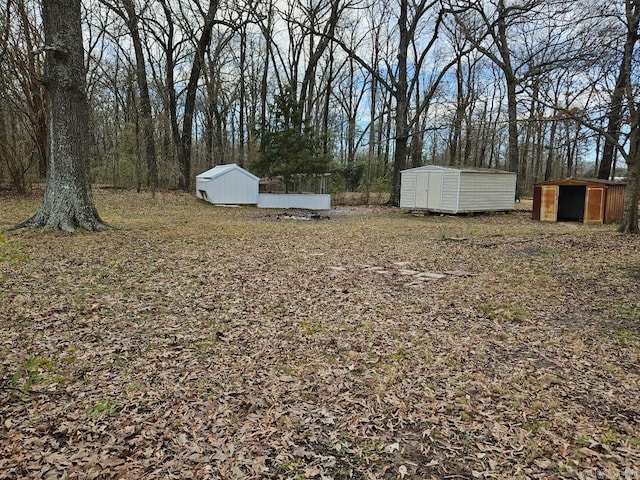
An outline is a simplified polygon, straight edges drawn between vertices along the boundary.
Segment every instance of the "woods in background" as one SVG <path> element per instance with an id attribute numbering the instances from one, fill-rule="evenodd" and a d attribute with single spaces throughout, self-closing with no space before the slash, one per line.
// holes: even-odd
<path id="1" fill-rule="evenodd" d="M 180 2 L 171 0 L 84 0 L 83 21 L 90 122 L 92 181 L 117 187 L 193 189 L 193 175 L 214 165 L 234 162 L 267 176 L 337 171 L 334 188 L 389 191 L 392 205 L 399 202 L 399 170 L 428 163 L 503 169 L 518 172 L 520 193 L 529 195 L 535 182 L 567 176 L 619 177 L 628 173 L 630 182 L 638 184 L 639 91 L 638 40 L 639 1 L 558 0 L 260 0 Z M 4 0 L 0 20 L 0 179 L 22 193 L 33 182 L 45 178 L 47 165 L 46 100 L 43 82 L 43 36 L 41 3 L 30 0 Z"/>

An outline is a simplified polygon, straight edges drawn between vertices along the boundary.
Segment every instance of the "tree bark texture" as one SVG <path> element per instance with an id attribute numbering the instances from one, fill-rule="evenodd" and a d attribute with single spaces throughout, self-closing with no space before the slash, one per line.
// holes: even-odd
<path id="1" fill-rule="evenodd" d="M 204 20 L 204 25 L 200 37 L 197 42 L 196 51 L 194 55 L 193 63 L 186 90 L 182 131 L 177 149 L 179 168 L 179 179 L 178 188 L 186 191 L 190 191 L 191 185 L 191 156 L 193 129 L 193 121 L 198 83 L 204 60 L 205 51 L 210 43 L 218 5 L 218 1 L 210 0 L 208 10 Z"/>
<path id="2" fill-rule="evenodd" d="M 624 99 L 627 88 L 629 76 L 633 67 L 632 63 L 640 18 L 640 2 L 633 0 L 625 0 L 625 8 L 627 27 L 627 32 L 620 67 L 612 95 L 611 102 L 607 116 L 607 134 L 605 137 L 605 143 L 598 173 L 598 178 L 603 179 L 610 179 L 612 168 L 621 131 L 621 126 L 623 118 L 623 111 Z"/>
<path id="3" fill-rule="evenodd" d="M 620 131 L 622 116 L 622 108 L 624 92 L 624 72 L 622 71 L 626 62 L 623 61 L 620 74 L 613 91 L 610 108 L 607 117 L 607 135 L 605 138 L 605 143 L 601 160 L 597 175 L 598 179 L 610 179 L 613 161 L 616 152 L 616 148 L 617 140 L 620 136 Z"/>
<path id="4" fill-rule="evenodd" d="M 177 96 L 175 88 L 174 71 L 175 66 L 174 43 L 174 25 L 171 11 L 168 4 L 165 0 L 160 0 L 166 22 L 165 32 L 166 36 L 166 42 L 163 46 L 166 64 L 165 69 L 165 83 L 164 87 L 166 92 L 165 107 L 169 113 L 169 118 L 171 133 L 176 152 L 177 157 L 181 141 L 177 115 Z"/>
<path id="5" fill-rule="evenodd" d="M 640 124 L 636 123 L 633 128 L 630 140 L 630 149 L 629 156 L 627 160 L 627 188 L 626 192 L 623 218 L 618 231 L 624 233 L 640 233 L 640 229 L 638 225 L 638 205 L 640 201 Z M 640 114 L 636 113 L 637 121 L 640 122 Z"/>
<path id="6" fill-rule="evenodd" d="M 400 41 L 399 50 L 397 58 L 397 65 L 398 76 L 395 89 L 396 111 L 396 132 L 392 186 L 392 191 L 388 204 L 396 207 L 400 205 L 401 177 L 401 171 L 405 168 L 408 149 L 408 140 L 409 136 L 408 127 L 408 106 L 409 100 L 407 94 L 408 89 L 407 70 L 407 57 L 410 39 L 407 25 L 408 21 L 408 12 L 409 8 L 407 0 L 400 0 L 401 7 L 399 20 L 398 24 L 400 33 Z"/>
<path id="7" fill-rule="evenodd" d="M 625 233 L 640 233 L 638 222 L 638 204 L 640 200 L 640 106 L 632 84 L 633 55 L 636 47 L 636 43 L 640 42 L 640 0 L 626 0 L 625 4 L 627 25 L 627 32 L 625 44 L 625 51 L 621 68 L 621 75 L 624 75 L 624 82 L 627 100 L 627 109 L 629 113 L 630 134 L 629 139 L 629 155 L 625 158 L 627 165 L 627 187 L 623 218 L 618 231 Z"/>
<path id="8" fill-rule="evenodd" d="M 619 227 L 619 231 L 623 233 L 640 233 L 640 229 L 638 223 L 638 207 L 640 200 L 640 106 L 635 106 L 632 98 L 629 102 L 632 112 L 630 124 L 631 130 L 629 140 L 629 155 L 626 157 L 627 169 L 626 183 L 627 181 L 623 218 Z"/>
<path id="9" fill-rule="evenodd" d="M 500 67 L 504 72 L 507 89 L 508 131 L 508 159 L 507 170 L 518 174 L 519 168 L 518 125 L 517 120 L 517 92 L 518 80 L 514 72 L 511 59 L 511 53 L 507 36 L 507 27 L 504 2 L 501 0 L 498 3 L 498 8 L 499 14 L 497 22 L 497 27 L 498 33 L 496 37 L 496 41 L 502 61 Z M 521 181 L 518 178 L 518 195 L 520 187 Z"/>
<path id="10" fill-rule="evenodd" d="M 245 90 L 246 50 L 247 35 L 246 26 L 243 26 L 240 31 L 240 56 L 239 60 L 240 64 L 239 93 L 238 118 L 239 123 L 238 142 L 238 165 L 244 168 L 245 164 L 245 111 L 246 107 Z"/>
<path id="11" fill-rule="evenodd" d="M 86 92 L 81 22 L 81 0 L 42 0 L 43 22 L 45 37 L 45 88 L 48 98 L 48 133 L 49 165 L 43 203 L 35 215 L 16 227 L 43 228 L 73 232 L 77 228 L 93 231 L 103 230 L 107 228 L 100 218 L 94 205 L 90 182 L 88 152 L 88 129 L 89 119 Z"/>

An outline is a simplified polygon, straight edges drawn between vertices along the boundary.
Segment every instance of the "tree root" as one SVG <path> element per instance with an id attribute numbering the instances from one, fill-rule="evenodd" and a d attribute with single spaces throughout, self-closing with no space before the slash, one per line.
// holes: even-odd
<path id="1" fill-rule="evenodd" d="M 46 212 L 41 208 L 37 213 L 30 218 L 8 229 L 9 231 L 18 230 L 24 228 L 33 229 L 37 229 L 41 228 L 46 230 L 63 231 L 73 233 L 78 229 L 94 232 L 105 231 L 112 228 L 101 220 L 101 219 L 95 210 L 91 215 L 77 215 L 70 211 L 64 212 L 59 212 L 55 215 L 50 212 Z"/>

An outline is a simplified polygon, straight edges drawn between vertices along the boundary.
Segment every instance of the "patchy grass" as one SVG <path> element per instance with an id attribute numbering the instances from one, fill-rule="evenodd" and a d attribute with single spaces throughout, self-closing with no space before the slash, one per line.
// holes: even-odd
<path id="1" fill-rule="evenodd" d="M 531 222 L 528 212 L 467 217 L 415 216 L 384 207 L 338 207 L 322 222 L 278 221 L 271 211 L 254 208 L 217 208 L 180 193 L 139 194 L 95 189 L 98 210 L 113 230 L 96 234 L 25 231 L 0 233 L 0 478 L 356 478 L 581 478 L 638 476 L 640 461 L 640 326 L 636 275 L 640 268 L 640 237 L 617 235 L 613 226 Z M 0 197 L 0 231 L 18 223 L 36 210 L 41 198 L 5 197 Z"/>

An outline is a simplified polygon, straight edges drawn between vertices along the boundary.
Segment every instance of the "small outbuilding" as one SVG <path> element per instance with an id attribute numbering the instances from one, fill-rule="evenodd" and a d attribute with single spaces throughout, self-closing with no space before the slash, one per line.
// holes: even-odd
<path id="1" fill-rule="evenodd" d="M 254 205 L 258 203 L 258 198 L 259 178 L 236 164 L 228 164 L 226 165 L 219 165 L 196 176 L 196 196 L 201 199 L 209 202 L 213 204 L 249 204 Z"/>
<path id="2" fill-rule="evenodd" d="M 534 187 L 532 218 L 536 220 L 553 222 L 560 221 L 578 221 L 588 224 L 614 223 L 621 221 L 624 211 L 624 203 L 626 184 L 612 181 L 595 179 L 573 179 L 569 178 L 538 183 Z"/>
<path id="3" fill-rule="evenodd" d="M 400 207 L 412 209 L 453 214 L 476 212 L 509 211 L 514 209 L 516 189 L 516 173 L 492 169 L 458 168 L 430 165 L 401 171 L 401 184 Z"/>

